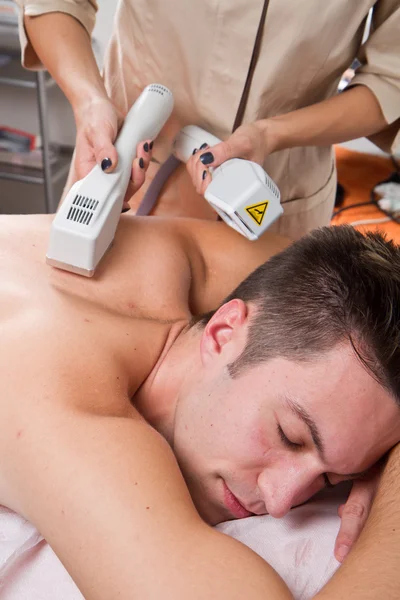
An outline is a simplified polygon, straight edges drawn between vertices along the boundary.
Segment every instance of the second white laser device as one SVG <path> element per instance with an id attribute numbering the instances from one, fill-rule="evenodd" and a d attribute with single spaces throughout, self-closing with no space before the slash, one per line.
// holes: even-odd
<path id="1" fill-rule="evenodd" d="M 206 189 L 204 197 L 225 222 L 250 240 L 257 240 L 284 211 L 280 203 L 280 192 L 277 186 L 260 165 L 254 162 L 233 157 L 214 169 L 209 169 L 213 179 Z M 173 152 L 176 157 L 183 162 L 187 162 L 195 149 L 199 149 L 202 144 L 206 143 L 210 146 L 218 144 L 221 140 L 197 126 L 186 126 L 179 132 L 174 142 Z"/>
<path id="2" fill-rule="evenodd" d="M 73 185 L 59 209 L 52 223 L 46 260 L 48 264 L 78 274 L 91 277 L 101 259 L 113 241 L 120 216 L 124 198 L 130 178 L 132 162 L 136 154 L 137 143 L 148 139 L 153 140 L 158 134 L 171 114 L 173 106 L 173 96 L 169 89 L 159 84 L 151 84 L 145 88 L 128 113 L 115 143 L 118 154 L 118 165 L 112 173 L 106 174 L 97 164 L 87 176 Z"/>

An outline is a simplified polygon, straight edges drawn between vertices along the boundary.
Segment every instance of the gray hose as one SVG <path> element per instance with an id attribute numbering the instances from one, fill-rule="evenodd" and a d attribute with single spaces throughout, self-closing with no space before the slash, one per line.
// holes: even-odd
<path id="1" fill-rule="evenodd" d="M 136 216 L 145 216 L 149 214 L 155 205 L 157 201 L 162 188 L 165 182 L 181 163 L 181 161 L 171 154 L 166 161 L 162 164 L 148 188 L 136 212 Z"/>

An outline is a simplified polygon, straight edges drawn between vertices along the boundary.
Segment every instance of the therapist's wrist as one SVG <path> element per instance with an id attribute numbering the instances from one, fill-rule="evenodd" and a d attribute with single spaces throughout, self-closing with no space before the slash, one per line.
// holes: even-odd
<path id="1" fill-rule="evenodd" d="M 284 133 L 285 133 L 279 121 L 274 118 L 268 118 L 270 119 L 265 119 L 255 122 L 260 131 L 262 135 L 264 140 L 265 154 L 268 155 L 273 153 L 286 147 L 286 143 Z"/>
<path id="2" fill-rule="evenodd" d="M 91 85 L 77 86 L 66 95 L 76 116 L 83 111 L 88 106 L 107 101 L 110 102 L 104 86 L 102 82 Z"/>

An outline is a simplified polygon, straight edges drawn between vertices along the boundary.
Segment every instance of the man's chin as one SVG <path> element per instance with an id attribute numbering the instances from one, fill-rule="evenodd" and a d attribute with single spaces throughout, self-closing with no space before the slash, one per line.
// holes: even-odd
<path id="1" fill-rule="evenodd" d="M 227 520 L 229 520 L 229 516 L 227 515 L 224 516 L 221 511 L 211 505 L 205 506 L 195 502 L 195 505 L 201 517 L 208 525 L 213 526 L 217 525 Z"/>
<path id="2" fill-rule="evenodd" d="M 213 526 L 217 525 L 225 521 L 232 519 L 232 516 L 227 511 L 225 512 L 222 507 L 214 504 L 204 496 L 200 497 L 192 495 L 192 499 L 198 512 L 200 516 L 208 525 Z"/>
<path id="3" fill-rule="evenodd" d="M 222 504 L 218 504 L 215 498 L 213 499 L 215 484 L 208 486 L 198 482 L 199 480 L 196 481 L 192 478 L 185 478 L 193 502 L 201 518 L 209 525 L 214 526 L 226 521 L 232 520 L 232 516 L 226 508 Z"/>

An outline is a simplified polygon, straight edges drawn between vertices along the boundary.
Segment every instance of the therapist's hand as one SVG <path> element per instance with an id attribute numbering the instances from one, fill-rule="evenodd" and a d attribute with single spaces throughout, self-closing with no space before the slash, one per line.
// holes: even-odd
<path id="1" fill-rule="evenodd" d="M 341 519 L 341 526 L 336 540 L 334 553 L 337 560 L 341 562 L 343 561 L 353 545 L 357 540 L 364 526 L 370 512 L 371 508 L 379 483 L 383 467 L 382 463 L 378 463 L 365 478 L 354 481 L 353 486 L 346 503 L 339 507 L 338 512 Z"/>
<path id="2" fill-rule="evenodd" d="M 77 129 L 76 145 L 74 161 L 75 180 L 79 180 L 88 174 L 96 163 L 107 173 L 111 173 L 116 168 L 118 161 L 118 155 L 113 143 L 123 122 L 123 116 L 107 97 L 96 97 L 74 108 L 74 112 Z M 145 178 L 145 174 L 151 158 L 151 140 L 145 140 L 137 146 L 137 155 L 132 164 L 131 178 L 125 199 L 124 207 L 128 208 L 127 200 L 143 185 Z"/>
<path id="3" fill-rule="evenodd" d="M 231 158 L 240 158 L 249 160 L 262 165 L 266 156 L 274 151 L 274 139 L 266 133 L 265 121 L 258 121 L 240 126 L 228 139 L 211 147 L 208 146 L 202 147 L 191 157 L 187 163 L 187 168 L 198 194 L 204 195 L 205 190 L 211 181 L 211 176 L 209 172 L 209 167 L 216 167 Z"/>

